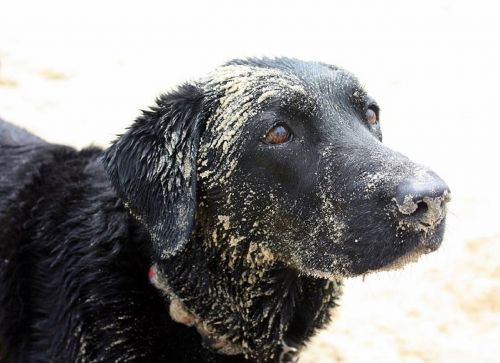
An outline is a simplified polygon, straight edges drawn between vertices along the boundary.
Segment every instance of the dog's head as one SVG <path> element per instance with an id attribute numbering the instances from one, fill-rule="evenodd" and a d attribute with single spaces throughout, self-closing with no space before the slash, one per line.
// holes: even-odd
<path id="1" fill-rule="evenodd" d="M 400 263 L 437 248 L 442 240 L 449 191 L 445 183 L 433 172 L 381 144 L 379 106 L 361 87 L 356 79 L 345 70 L 324 64 L 287 59 L 251 59 L 230 62 L 200 81 L 187 85 L 159 98 L 156 108 L 146 112 L 106 151 L 105 164 L 114 186 L 125 203 L 150 232 L 158 261 L 175 255 L 192 240 L 194 225 L 201 225 L 205 240 L 227 255 L 228 263 L 233 263 L 239 253 L 259 250 L 262 260 L 278 261 L 302 273 L 323 277 L 355 275 Z"/>

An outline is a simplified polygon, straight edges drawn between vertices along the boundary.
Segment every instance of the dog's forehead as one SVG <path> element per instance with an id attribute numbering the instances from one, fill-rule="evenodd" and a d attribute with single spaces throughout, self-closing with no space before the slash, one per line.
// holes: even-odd
<path id="1" fill-rule="evenodd" d="M 219 109 L 224 110 L 244 107 L 247 108 L 251 107 L 255 108 L 267 99 L 271 97 L 277 97 L 286 98 L 292 95 L 300 95 L 307 98 L 307 92 L 301 79 L 292 73 L 284 72 L 280 69 L 259 67 L 248 65 L 227 65 L 217 69 L 208 76 L 206 83 L 206 87 L 212 91 L 217 93 L 219 98 Z"/>
<path id="2" fill-rule="evenodd" d="M 352 74 L 340 68 L 322 63 L 297 61 L 293 60 L 287 63 L 272 63 L 268 66 L 257 65 L 252 63 L 236 64 L 229 64 L 218 68 L 205 79 L 205 88 L 218 93 L 222 106 L 231 106 L 232 101 L 237 101 L 238 104 L 251 102 L 253 106 L 261 104 L 269 98 L 273 97 L 286 100 L 293 96 L 310 101 L 319 101 L 323 98 L 342 94 L 365 93 L 358 81 Z"/>
<path id="3" fill-rule="evenodd" d="M 310 109 L 320 107 L 325 100 L 336 102 L 340 99 L 345 99 L 365 94 L 355 77 L 348 72 L 336 67 L 319 63 L 307 62 L 292 62 L 288 63 L 279 63 L 269 66 L 262 66 L 262 64 L 229 64 L 218 68 L 201 82 L 206 92 L 215 95 L 218 101 L 207 122 L 207 129 L 211 130 L 212 138 L 210 147 L 218 149 L 222 148 L 225 154 L 231 148 L 247 121 L 262 111 L 269 99 L 278 100 L 286 104 L 294 103 Z"/>

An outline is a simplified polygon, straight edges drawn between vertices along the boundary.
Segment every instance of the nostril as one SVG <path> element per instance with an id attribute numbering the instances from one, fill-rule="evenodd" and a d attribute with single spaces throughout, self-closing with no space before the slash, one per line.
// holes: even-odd
<path id="1" fill-rule="evenodd" d="M 427 212 L 428 212 L 429 208 L 427 203 L 423 201 L 417 203 L 417 208 L 414 213 L 410 214 L 415 217 L 420 218 L 424 217 Z"/>

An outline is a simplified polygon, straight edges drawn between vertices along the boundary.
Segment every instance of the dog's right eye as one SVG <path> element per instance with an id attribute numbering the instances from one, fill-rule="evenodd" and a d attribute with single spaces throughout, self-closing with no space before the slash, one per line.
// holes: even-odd
<path id="1" fill-rule="evenodd" d="M 282 124 L 273 126 L 270 130 L 269 129 L 262 139 L 265 144 L 274 145 L 281 144 L 286 142 L 290 140 L 292 136 L 291 132 L 287 126 Z"/>

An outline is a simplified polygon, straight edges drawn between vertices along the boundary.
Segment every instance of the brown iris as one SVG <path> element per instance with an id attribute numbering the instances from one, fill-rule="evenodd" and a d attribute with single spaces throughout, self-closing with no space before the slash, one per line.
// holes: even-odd
<path id="1" fill-rule="evenodd" d="M 291 133 L 289 129 L 285 126 L 283 125 L 276 125 L 267 132 L 263 139 L 263 142 L 267 144 L 281 144 L 287 141 L 291 138 Z"/>
<path id="2" fill-rule="evenodd" d="M 377 122 L 378 121 L 376 112 L 372 109 L 368 109 L 365 115 L 367 120 L 370 125 L 375 125 Z"/>

